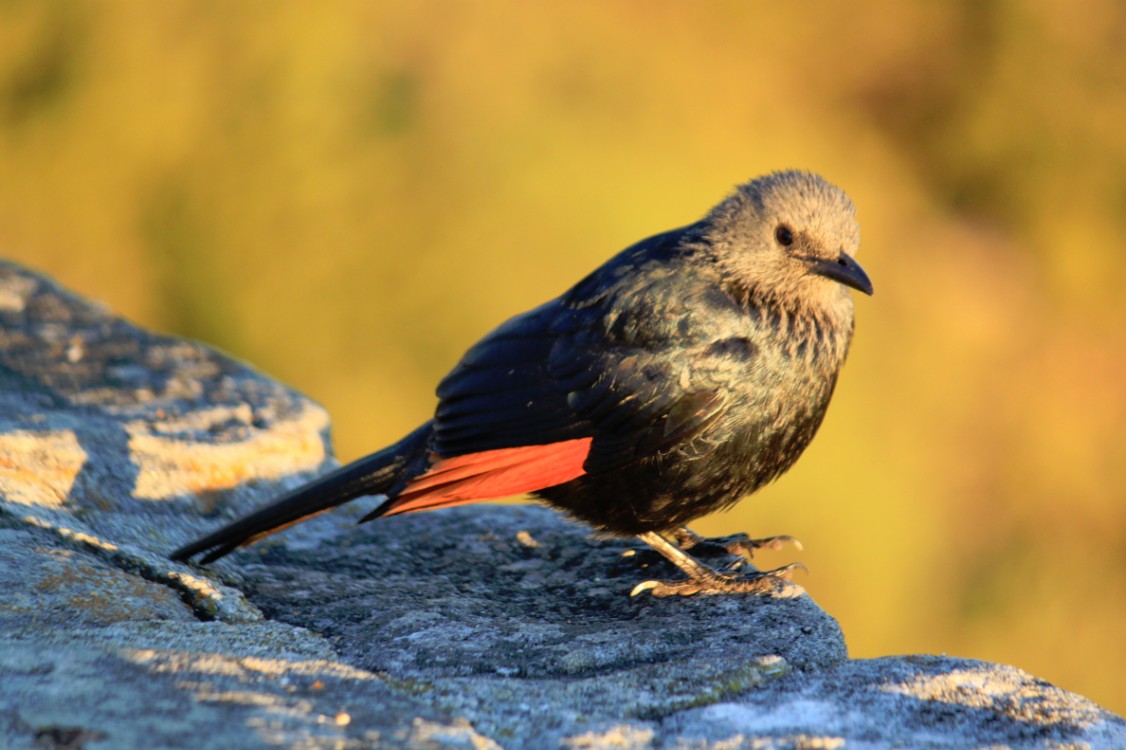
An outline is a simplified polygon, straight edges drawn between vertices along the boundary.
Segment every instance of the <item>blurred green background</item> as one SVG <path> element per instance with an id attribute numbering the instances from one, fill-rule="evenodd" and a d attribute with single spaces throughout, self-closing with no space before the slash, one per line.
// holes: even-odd
<path id="1" fill-rule="evenodd" d="M 844 628 L 853 656 L 939 652 L 1011 663 L 1126 713 L 1126 29 L 1126 6 L 1114 0 L 1072 2 L 806 3 L 158 2 L 3 0 L 0 4 L 0 253 L 39 268 L 147 326 L 213 343 L 322 401 L 334 416 L 337 451 L 343 461 L 382 446 L 426 418 L 434 406 L 433 386 L 470 343 L 503 319 L 554 296 L 622 247 L 647 235 L 695 220 L 739 181 L 780 167 L 814 168 L 852 194 L 864 228 L 861 260 L 876 282 L 877 296 L 859 300 L 855 345 L 822 432 L 793 472 L 737 509 L 699 523 L 702 532 L 792 533 L 804 541 L 811 574 L 799 579 Z M 792 549 L 762 561 L 776 565 L 799 556 Z"/>

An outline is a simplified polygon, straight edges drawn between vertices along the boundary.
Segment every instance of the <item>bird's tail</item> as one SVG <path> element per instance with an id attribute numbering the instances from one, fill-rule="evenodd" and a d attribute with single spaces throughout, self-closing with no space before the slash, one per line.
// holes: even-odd
<path id="1" fill-rule="evenodd" d="M 404 471 L 409 470 L 425 452 L 432 425 L 427 423 L 398 442 L 376 453 L 369 455 L 295 489 L 272 503 L 204 537 L 173 551 L 170 556 L 171 560 L 184 561 L 200 553 L 206 553 L 200 561 L 205 564 L 224 556 L 236 549 L 361 496 L 389 493 L 402 483 Z"/>

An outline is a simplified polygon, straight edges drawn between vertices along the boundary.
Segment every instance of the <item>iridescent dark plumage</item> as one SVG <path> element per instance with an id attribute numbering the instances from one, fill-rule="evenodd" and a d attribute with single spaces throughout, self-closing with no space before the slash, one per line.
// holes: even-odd
<path id="1" fill-rule="evenodd" d="M 745 184 L 696 224 L 644 240 L 617 255 L 562 296 L 505 323 L 471 348 L 438 388 L 439 403 L 434 418 L 396 444 L 302 487 L 263 509 L 173 553 L 178 560 L 206 551 L 207 562 L 259 537 L 361 495 L 386 494 L 388 499 L 370 517 L 429 509 L 529 491 L 599 530 L 642 537 L 689 574 L 689 582 L 646 584 L 655 594 L 759 591 L 762 577 L 732 578 L 704 568 L 669 541 L 669 534 L 708 512 L 731 505 L 787 470 L 810 442 L 822 421 L 852 337 L 853 309 L 847 286 L 871 294 L 871 282 L 853 259 L 860 240 L 852 203 L 843 192 L 811 173 L 783 171 Z"/>

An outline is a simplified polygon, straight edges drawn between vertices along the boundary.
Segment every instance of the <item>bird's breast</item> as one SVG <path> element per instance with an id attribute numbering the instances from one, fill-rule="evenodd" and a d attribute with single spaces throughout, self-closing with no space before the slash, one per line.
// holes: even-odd
<path id="1" fill-rule="evenodd" d="M 723 419 L 700 439 L 710 442 L 717 464 L 729 466 L 738 476 L 733 478 L 745 494 L 772 480 L 791 466 L 812 440 L 825 415 L 847 347 L 822 326 L 810 325 L 801 327 L 799 336 L 791 326 L 789 336 L 761 335 L 754 339 L 756 355 L 727 384 L 731 406 Z"/>

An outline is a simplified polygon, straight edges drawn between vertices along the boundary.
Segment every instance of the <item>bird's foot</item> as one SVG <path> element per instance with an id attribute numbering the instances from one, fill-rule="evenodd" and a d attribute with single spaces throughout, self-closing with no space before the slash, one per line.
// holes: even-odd
<path id="1" fill-rule="evenodd" d="M 744 561 L 752 561 L 755 551 L 762 549 L 777 550 L 790 543 L 799 551 L 803 549 L 801 542 L 792 536 L 782 535 L 753 539 L 742 533 L 719 537 L 703 537 L 687 527 L 680 527 L 671 534 L 673 540 L 683 552 L 694 548 L 698 554 L 721 554 L 725 552 L 740 558 Z"/>
<path id="2" fill-rule="evenodd" d="M 647 592 L 656 597 L 727 594 L 769 594 L 778 593 L 784 589 L 795 570 L 807 570 L 802 563 L 794 563 L 771 570 L 753 573 L 748 575 L 738 576 L 719 573 L 707 568 L 695 569 L 689 579 L 674 581 L 649 580 L 638 584 L 630 593 L 631 597 Z"/>
<path id="3" fill-rule="evenodd" d="M 782 592 L 787 585 L 787 581 L 794 571 L 807 569 L 800 562 L 767 571 L 753 571 L 743 575 L 718 572 L 684 551 L 683 544 L 688 543 L 692 547 L 716 541 L 705 539 L 684 528 L 668 536 L 655 532 L 644 532 L 638 536 L 686 574 L 688 579 L 680 581 L 646 581 L 639 584 L 632 590 L 631 597 L 647 591 L 658 597 L 720 594 L 767 593 L 773 594 Z M 780 546 L 787 541 L 791 541 L 789 537 L 774 537 L 764 540 L 751 540 L 744 537 L 735 539 L 736 543 L 745 543 L 750 552 L 759 548 Z M 740 567 L 747 559 L 741 559 L 728 570 Z M 725 545 L 721 545 L 720 550 L 729 551 Z"/>

